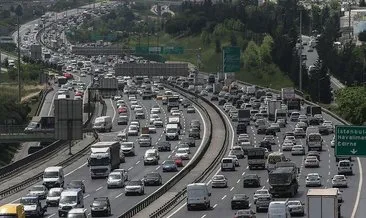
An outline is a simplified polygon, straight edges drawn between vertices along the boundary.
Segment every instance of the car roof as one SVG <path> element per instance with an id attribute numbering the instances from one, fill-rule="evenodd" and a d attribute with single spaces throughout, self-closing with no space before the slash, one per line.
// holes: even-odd
<path id="1" fill-rule="evenodd" d="M 68 213 L 83 213 L 88 209 L 82 208 L 75 208 L 71 209 Z"/>
<path id="2" fill-rule="evenodd" d="M 45 170 L 45 172 L 57 171 L 63 168 L 60 166 L 53 166 L 51 167 L 47 167 Z"/>

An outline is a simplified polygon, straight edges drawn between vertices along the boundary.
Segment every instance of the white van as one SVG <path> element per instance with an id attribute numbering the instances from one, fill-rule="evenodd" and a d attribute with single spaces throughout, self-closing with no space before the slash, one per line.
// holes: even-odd
<path id="1" fill-rule="evenodd" d="M 58 211 L 59 217 L 66 216 L 71 209 L 78 208 L 84 208 L 83 193 L 82 189 L 67 189 L 63 191 L 62 191 L 59 203 Z"/>
<path id="2" fill-rule="evenodd" d="M 63 187 L 64 185 L 64 174 L 63 167 L 59 166 L 52 166 L 54 167 L 49 167 L 44 170 L 43 177 L 43 185 L 47 187 L 49 189 L 55 187 Z"/>
<path id="3" fill-rule="evenodd" d="M 235 162 L 234 158 L 228 157 L 227 158 L 223 158 L 221 162 L 221 171 L 228 170 L 236 171 L 235 170 Z"/>
<path id="4" fill-rule="evenodd" d="M 208 186 L 204 183 L 195 183 L 187 185 L 187 209 L 190 210 L 195 207 L 202 207 L 207 210 L 210 209 L 210 198 L 211 194 L 209 191 Z"/>
<path id="5" fill-rule="evenodd" d="M 67 217 L 68 218 L 88 218 L 87 211 L 87 209 L 83 208 L 73 208 L 75 209 L 71 209 L 68 214 Z"/>
<path id="6" fill-rule="evenodd" d="M 339 160 L 338 167 L 338 174 L 346 174 L 353 175 L 353 171 L 352 168 L 353 164 L 348 160 L 341 160 L 340 162 Z"/>
<path id="7" fill-rule="evenodd" d="M 146 150 L 144 157 L 144 165 L 149 165 L 151 164 L 156 165 L 158 164 L 158 160 L 160 159 L 159 153 L 157 149 L 150 149 Z"/>
<path id="8" fill-rule="evenodd" d="M 268 211 L 268 218 L 291 218 L 291 215 L 287 206 L 287 202 L 285 201 L 273 201 L 269 204 Z"/>
<path id="9" fill-rule="evenodd" d="M 178 125 L 179 124 L 167 124 L 166 126 L 165 133 L 166 141 L 171 140 L 179 140 L 180 129 Z"/>
<path id="10" fill-rule="evenodd" d="M 94 129 L 100 132 L 104 132 L 109 131 L 109 133 L 112 129 L 112 118 L 109 116 L 100 116 L 102 117 L 97 117 L 94 122 L 93 129 Z"/>

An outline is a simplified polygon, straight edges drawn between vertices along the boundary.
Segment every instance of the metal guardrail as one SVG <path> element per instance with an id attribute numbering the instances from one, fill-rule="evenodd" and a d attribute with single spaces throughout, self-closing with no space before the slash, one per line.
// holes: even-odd
<path id="1" fill-rule="evenodd" d="M 171 199 L 167 202 L 161 207 L 160 208 L 149 215 L 149 218 L 157 218 L 169 212 L 172 207 L 182 201 L 183 201 L 186 196 L 186 188 L 184 188 L 179 192 Z M 222 158 L 226 152 L 229 146 L 228 145 L 229 134 L 225 134 L 224 145 L 220 150 L 218 155 L 217 155 L 209 166 L 209 167 L 204 170 L 194 181 L 194 183 L 196 183 L 202 181 L 216 166 L 216 165 Z M 197 98 L 201 99 L 214 108 L 214 109 L 219 115 L 224 124 L 224 128 L 226 133 L 228 132 L 227 130 L 227 126 L 225 120 L 223 116 L 217 107 L 211 103 L 211 102 L 195 93 L 189 92 L 189 93 Z M 186 91 L 184 89 L 178 86 L 172 85 L 176 88 L 182 91 Z"/>
<path id="2" fill-rule="evenodd" d="M 42 106 L 46 98 L 47 94 L 53 90 L 53 88 L 48 88 L 46 89 L 47 90 L 43 89 L 40 94 L 41 96 L 41 100 L 38 105 L 36 111 L 35 116 L 39 116 L 40 112 L 41 112 Z"/>
<path id="3" fill-rule="evenodd" d="M 208 139 L 199 155 L 193 160 L 191 164 L 187 165 L 184 169 L 179 172 L 166 183 L 157 190 L 124 213 L 123 214 L 118 217 L 120 218 L 128 218 L 132 217 L 156 200 L 165 193 L 184 177 L 188 172 L 196 166 L 202 157 L 205 153 L 211 143 L 212 135 L 212 122 L 210 117 L 206 109 L 197 102 L 193 100 L 190 98 L 188 98 L 204 111 L 204 112 L 207 116 L 209 121 L 209 125 L 210 133 Z M 180 94 L 184 95 L 183 93 Z"/>

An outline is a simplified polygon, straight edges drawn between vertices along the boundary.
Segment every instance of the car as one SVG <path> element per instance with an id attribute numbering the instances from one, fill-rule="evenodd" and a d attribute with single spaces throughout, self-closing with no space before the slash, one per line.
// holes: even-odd
<path id="1" fill-rule="evenodd" d="M 318 123 L 323 123 L 324 121 L 322 114 L 315 114 L 314 117 L 316 119 L 320 122 Z"/>
<path id="2" fill-rule="evenodd" d="M 304 129 L 302 128 L 295 128 L 294 131 L 295 138 L 304 138 L 306 137 L 306 133 Z"/>
<path id="3" fill-rule="evenodd" d="M 189 145 L 186 143 L 179 142 L 178 146 L 177 144 L 177 149 L 184 148 L 187 152 L 189 155 L 191 153 Z"/>
<path id="4" fill-rule="evenodd" d="M 260 181 L 260 177 L 256 174 L 246 174 L 243 179 L 243 186 L 244 188 L 251 187 L 260 187 L 261 185 Z"/>
<path id="5" fill-rule="evenodd" d="M 103 215 L 104 216 L 111 216 L 111 205 L 108 197 L 96 197 L 95 199 L 94 197 L 92 204 L 90 205 L 91 209 L 91 216 L 94 217 Z"/>
<path id="6" fill-rule="evenodd" d="M 138 126 L 134 125 L 130 125 L 127 132 L 128 132 L 128 136 L 138 136 L 139 130 Z"/>
<path id="7" fill-rule="evenodd" d="M 315 157 L 309 156 L 311 157 L 307 157 L 304 162 L 304 167 L 306 168 L 313 167 L 317 167 L 318 169 L 319 165 L 319 160 Z"/>
<path id="8" fill-rule="evenodd" d="M 271 145 L 275 145 L 276 144 L 274 136 L 270 135 L 266 135 L 263 140 L 265 141 L 269 141 Z"/>
<path id="9" fill-rule="evenodd" d="M 272 152 L 272 146 L 270 142 L 268 141 L 261 141 L 259 145 L 259 147 L 265 148 L 266 149 L 271 152 Z"/>
<path id="10" fill-rule="evenodd" d="M 72 180 L 71 182 L 67 184 L 67 188 L 74 189 L 80 189 L 84 192 L 82 193 L 85 193 L 85 186 L 82 180 Z"/>
<path id="11" fill-rule="evenodd" d="M 178 168 L 174 160 L 165 160 L 164 162 L 163 160 L 162 168 L 163 172 L 177 172 L 178 170 Z"/>
<path id="12" fill-rule="evenodd" d="M 325 126 L 328 130 L 329 133 L 334 133 L 334 127 L 332 121 L 324 121 L 322 125 L 323 126 Z"/>
<path id="13" fill-rule="evenodd" d="M 186 149 L 184 148 L 180 148 L 175 152 L 175 156 L 179 157 L 184 160 L 189 160 L 189 155 Z"/>
<path id="14" fill-rule="evenodd" d="M 225 188 L 228 186 L 228 182 L 226 177 L 223 175 L 214 175 L 212 178 L 212 183 L 211 181 L 212 188 L 222 187 Z"/>
<path id="15" fill-rule="evenodd" d="M 238 159 L 242 159 L 246 156 L 244 156 L 244 151 L 242 147 L 240 146 L 233 146 L 230 151 L 230 155 L 235 155 Z"/>
<path id="16" fill-rule="evenodd" d="M 262 197 L 262 196 L 258 198 L 256 202 L 256 212 L 263 211 L 261 210 L 267 211 L 270 204 L 272 200 L 272 198 L 270 197 Z"/>
<path id="17" fill-rule="evenodd" d="M 331 147 L 334 148 L 335 146 L 335 137 L 333 137 L 331 141 Z"/>
<path id="18" fill-rule="evenodd" d="M 200 139 L 200 132 L 199 128 L 198 128 L 192 127 L 194 128 L 190 128 L 189 131 L 189 137 L 192 137 L 196 139 Z"/>
<path id="19" fill-rule="evenodd" d="M 46 204 L 49 206 L 58 206 L 61 194 L 61 193 L 63 190 L 63 188 L 51 188 L 50 190 L 49 188 L 48 194 L 46 198 Z"/>
<path id="20" fill-rule="evenodd" d="M 231 208 L 232 210 L 239 209 L 249 209 L 250 207 L 249 197 L 245 194 L 234 194 L 231 200 Z"/>
<path id="21" fill-rule="evenodd" d="M 128 181 L 128 171 L 124 169 L 116 169 L 112 171 L 114 172 L 118 172 L 122 173 L 122 174 L 124 177 L 125 181 Z"/>
<path id="22" fill-rule="evenodd" d="M 151 146 L 151 144 L 152 140 L 150 135 L 148 134 L 141 134 L 138 138 L 137 140 L 139 145 L 141 146 L 139 147 L 144 147 L 148 146 L 147 147 Z"/>
<path id="23" fill-rule="evenodd" d="M 315 156 L 320 162 L 320 153 L 317 151 L 308 151 L 307 155 L 308 157 L 311 156 Z"/>
<path id="24" fill-rule="evenodd" d="M 158 114 L 150 114 L 150 121 L 149 119 L 150 122 L 148 123 L 153 124 L 155 120 L 155 119 L 160 118 Z"/>
<path id="25" fill-rule="evenodd" d="M 309 125 L 305 122 L 301 121 L 299 122 L 295 125 L 295 128 L 300 128 L 304 130 L 305 132 L 308 126 Z"/>
<path id="26" fill-rule="evenodd" d="M 118 113 L 121 114 L 126 114 L 128 110 L 127 107 L 123 106 L 119 106 L 121 107 L 118 107 Z"/>
<path id="27" fill-rule="evenodd" d="M 305 182 L 307 188 L 308 187 L 312 186 L 318 187 L 322 186 L 321 180 L 321 176 L 317 173 L 310 173 L 308 174 L 307 174 Z"/>
<path id="28" fill-rule="evenodd" d="M 136 194 L 143 195 L 145 194 L 144 189 L 144 183 L 140 180 L 132 180 L 126 184 L 125 189 L 125 196 L 128 196 L 130 194 Z"/>
<path id="29" fill-rule="evenodd" d="M 262 126 L 258 126 L 257 129 L 257 134 L 260 135 L 265 134 L 267 130 L 267 126 L 265 125 L 260 125 Z"/>
<path id="30" fill-rule="evenodd" d="M 135 147 L 134 142 L 122 142 L 120 143 L 121 145 L 120 149 L 124 154 L 126 156 L 134 156 L 135 154 Z"/>
<path id="31" fill-rule="evenodd" d="M 329 135 L 330 134 L 329 130 L 327 126 L 321 125 L 322 126 L 318 126 L 319 133 L 322 135 Z"/>
<path id="32" fill-rule="evenodd" d="M 295 144 L 291 141 L 287 141 L 285 140 L 282 145 L 282 151 L 291 151 L 294 145 Z"/>
<path id="33" fill-rule="evenodd" d="M 272 196 L 269 191 L 270 190 L 266 189 L 262 188 L 263 189 L 256 190 L 256 191 L 253 196 L 253 200 L 255 205 L 257 200 L 260 197 L 268 197 L 272 198 Z"/>
<path id="34" fill-rule="evenodd" d="M 175 156 L 173 156 L 173 159 L 175 163 L 177 166 L 178 167 L 183 167 L 183 162 L 182 158 Z"/>
<path id="35" fill-rule="evenodd" d="M 164 124 L 161 118 L 157 118 L 153 121 L 153 125 L 157 128 L 161 128 L 165 125 Z"/>
<path id="36" fill-rule="evenodd" d="M 108 175 L 107 184 L 107 189 L 114 188 L 123 188 L 125 184 L 124 185 L 125 180 L 121 172 L 114 172 L 116 171 L 112 172 Z"/>
<path id="37" fill-rule="evenodd" d="M 192 106 L 188 106 L 187 109 L 187 113 L 195 113 L 195 108 Z"/>
<path id="38" fill-rule="evenodd" d="M 192 137 L 186 137 L 188 138 L 184 138 L 180 141 L 183 143 L 185 143 L 189 145 L 189 147 L 195 147 L 195 139 Z"/>
<path id="39" fill-rule="evenodd" d="M 135 118 L 138 119 L 145 119 L 145 113 L 142 111 L 137 111 L 135 114 Z"/>
<path id="40" fill-rule="evenodd" d="M 281 127 L 279 128 L 285 128 L 286 126 L 286 120 L 284 119 L 279 119 L 275 122 Z"/>
<path id="41" fill-rule="evenodd" d="M 236 155 L 228 155 L 228 158 L 233 158 L 235 162 L 235 167 L 239 167 L 240 165 L 239 161 Z"/>
<path id="42" fill-rule="evenodd" d="M 304 146 L 300 145 L 294 145 L 291 150 L 291 154 L 294 155 L 305 155 L 305 150 Z"/>
<path id="43" fill-rule="evenodd" d="M 256 218 L 256 217 L 255 213 L 256 214 L 253 210 L 249 209 L 245 209 L 247 210 L 239 210 L 235 212 L 234 217 L 235 218 Z"/>
<path id="44" fill-rule="evenodd" d="M 346 187 L 344 188 L 348 187 L 347 178 L 343 175 L 334 175 L 332 179 L 332 186 L 333 188 L 340 187 Z"/>
<path id="45" fill-rule="evenodd" d="M 149 172 L 151 173 L 147 173 L 144 177 L 143 181 L 145 186 L 155 185 L 160 186 L 158 185 L 162 185 L 162 179 L 161 175 L 157 172 Z"/>
<path id="46" fill-rule="evenodd" d="M 305 212 L 304 203 L 303 203 L 299 200 L 291 200 L 287 202 L 287 206 L 292 217 L 293 216 L 304 216 Z"/>
<path id="47" fill-rule="evenodd" d="M 128 123 L 128 117 L 126 116 L 122 116 L 124 115 L 120 116 L 117 118 L 117 124 L 120 125 L 127 125 Z"/>
<path id="48" fill-rule="evenodd" d="M 39 199 L 46 199 L 48 193 L 48 189 L 43 185 L 35 185 L 31 187 L 27 195 L 28 196 L 38 196 Z"/>
<path id="49" fill-rule="evenodd" d="M 154 125 L 150 125 L 148 126 L 149 130 L 149 134 L 153 134 L 156 133 L 156 126 Z"/>
<path id="50" fill-rule="evenodd" d="M 159 108 L 153 108 L 150 110 L 150 114 L 157 114 L 161 113 Z"/>
<path id="51" fill-rule="evenodd" d="M 269 128 L 274 129 L 276 132 L 280 132 L 280 127 L 278 123 L 271 123 Z"/>
<path id="52" fill-rule="evenodd" d="M 295 145 L 296 143 L 296 139 L 294 133 L 293 135 L 289 135 L 285 136 L 285 139 L 283 140 L 291 140 Z"/>
<path id="53" fill-rule="evenodd" d="M 167 141 L 159 141 L 157 144 L 158 149 L 159 153 L 161 151 L 171 151 L 171 143 Z"/>

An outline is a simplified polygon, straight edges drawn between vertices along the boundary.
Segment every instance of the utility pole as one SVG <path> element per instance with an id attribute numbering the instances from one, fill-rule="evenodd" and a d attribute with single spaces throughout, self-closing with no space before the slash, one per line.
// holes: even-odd
<path id="1" fill-rule="evenodd" d="M 299 72 L 299 89 L 302 93 L 302 8 L 300 8 L 300 32 L 299 30 L 300 36 L 300 55 Z"/>
<path id="2" fill-rule="evenodd" d="M 15 12 L 17 16 L 17 37 L 18 55 L 18 89 L 18 101 L 20 104 L 21 100 L 21 86 L 20 69 L 21 68 L 20 61 L 20 32 L 19 34 L 20 28 L 20 24 L 19 20 L 23 13 L 23 10 L 20 4 L 16 8 Z"/>

